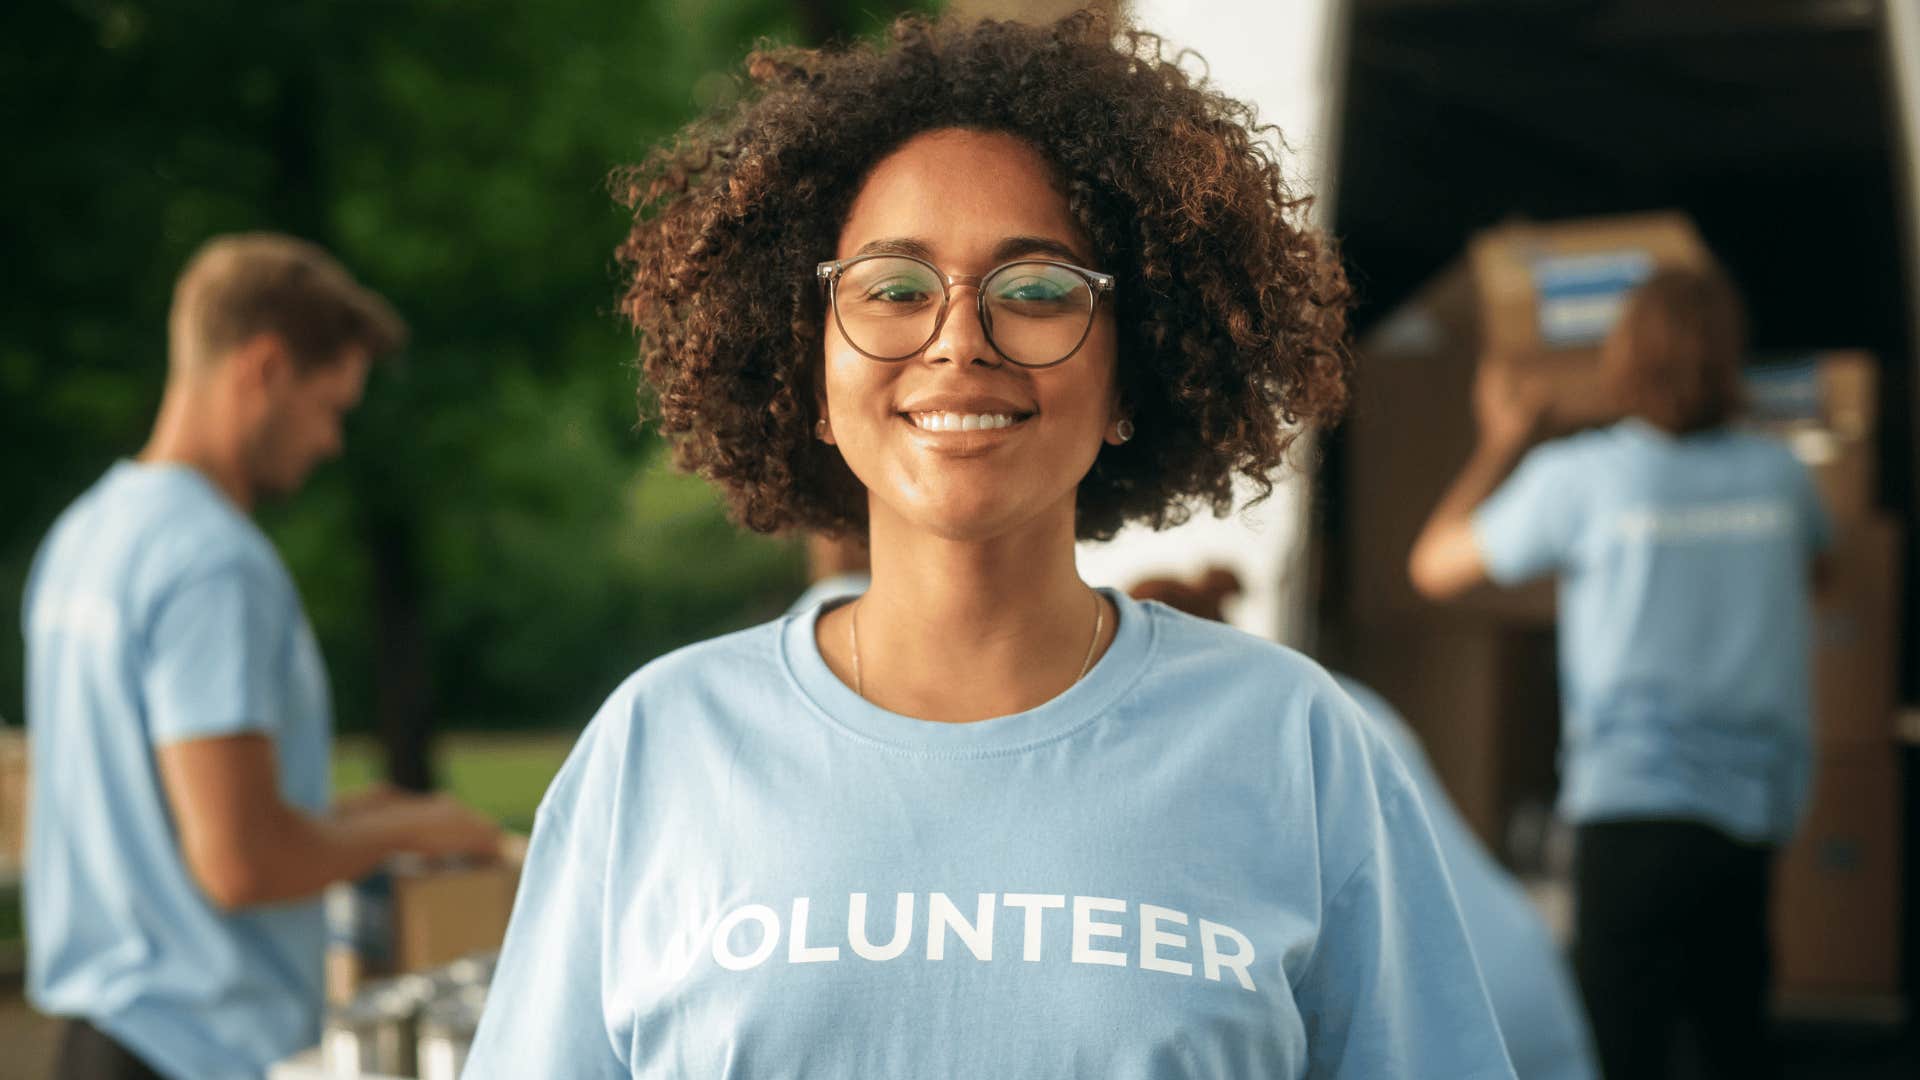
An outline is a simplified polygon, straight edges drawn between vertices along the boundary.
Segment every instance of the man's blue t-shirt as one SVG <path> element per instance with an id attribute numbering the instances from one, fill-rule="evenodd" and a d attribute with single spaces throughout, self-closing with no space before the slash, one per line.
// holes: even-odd
<path id="1" fill-rule="evenodd" d="M 838 680 L 817 652 L 814 610 L 665 656 L 623 684 L 596 716 L 543 800 L 499 971 L 465 1072 L 469 1080 L 548 1077 L 1079 1077 L 1126 1080 L 1202 1077 L 1508 1077 L 1512 1074 L 1424 813 L 1405 770 L 1325 673 L 1306 659 L 1228 628 L 1109 594 L 1120 612 L 1116 638 L 1091 673 L 1031 712 L 964 725 L 924 722 L 875 708 Z"/>
<path id="2" fill-rule="evenodd" d="M 1384 698 L 1356 680 L 1336 675 L 1337 682 L 1350 694 L 1397 752 L 1421 797 L 1450 877 L 1511 1061 L 1520 1080 L 1596 1080 L 1599 1074 L 1586 1017 L 1571 973 L 1548 928 L 1517 881 L 1498 864 L 1460 816 L 1430 764 L 1417 736 Z"/>
<path id="3" fill-rule="evenodd" d="M 324 927 L 317 900 L 225 913 L 209 903 L 184 864 L 154 752 L 161 745 L 203 738 L 262 732 L 276 744 L 282 798 L 306 811 L 321 812 L 329 801 L 330 705 L 325 671 L 293 583 L 267 538 L 201 474 L 182 465 L 119 463 L 60 517 L 36 557 L 23 608 L 33 783 L 25 893 L 29 998 L 44 1013 L 85 1018 L 167 1077 L 201 1080 L 260 1076 L 272 1062 L 318 1041 Z"/>
<path id="4" fill-rule="evenodd" d="M 1807 471 L 1779 441 L 1730 428 L 1674 437 L 1638 420 L 1538 446 L 1474 516 L 1473 528 L 1490 578 L 1510 585 L 1549 573 L 1559 574 L 1560 673 L 1564 702 L 1561 812 L 1574 823 L 1642 818 L 1698 820 L 1751 842 L 1784 842 L 1804 809 L 1811 774 L 1809 569 L 1816 552 L 1827 543 L 1828 525 Z"/>

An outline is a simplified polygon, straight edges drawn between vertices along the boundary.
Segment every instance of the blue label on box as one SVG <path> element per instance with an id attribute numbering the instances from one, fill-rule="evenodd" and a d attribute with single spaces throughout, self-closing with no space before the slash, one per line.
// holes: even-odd
<path id="1" fill-rule="evenodd" d="M 1606 336 L 1617 319 L 1627 294 L 1651 276 L 1656 266 L 1653 257 L 1645 251 L 1628 249 L 1568 255 L 1542 256 L 1532 260 L 1530 268 L 1538 303 L 1539 330 L 1544 343 L 1551 347 L 1570 347 L 1596 344 Z"/>
<path id="2" fill-rule="evenodd" d="M 1822 414 L 1822 397 L 1816 357 L 1810 357 L 1749 367 L 1743 375 L 1750 417 L 1755 421 L 1767 423 L 1821 420 Z"/>

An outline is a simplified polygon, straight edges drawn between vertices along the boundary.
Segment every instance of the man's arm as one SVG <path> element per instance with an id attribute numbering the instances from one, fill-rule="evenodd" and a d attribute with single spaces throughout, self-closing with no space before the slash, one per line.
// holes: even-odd
<path id="1" fill-rule="evenodd" d="M 1513 375 L 1506 363 L 1483 364 L 1474 386 L 1474 404 L 1480 433 L 1473 454 L 1430 515 L 1409 554 L 1408 572 L 1415 589 L 1431 600 L 1447 601 L 1489 582 L 1487 567 L 1472 527 L 1473 513 L 1507 479 L 1536 438 L 1545 414 L 1545 403 L 1541 396 Z"/>
<path id="2" fill-rule="evenodd" d="M 362 877 L 393 854 L 405 852 L 434 856 L 495 856 L 499 850 L 501 832 L 492 822 L 447 796 L 383 795 L 352 808 L 315 817 L 285 802 L 279 794 L 275 744 L 261 733 L 185 740 L 157 748 L 159 769 L 177 827 L 182 854 L 191 873 L 212 902 L 227 910 L 312 896 L 332 882 Z"/>

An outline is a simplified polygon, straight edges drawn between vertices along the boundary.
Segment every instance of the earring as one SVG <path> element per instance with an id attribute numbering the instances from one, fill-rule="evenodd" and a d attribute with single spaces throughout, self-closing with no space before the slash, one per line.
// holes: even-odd
<path id="1" fill-rule="evenodd" d="M 1124 443 L 1130 440 L 1135 434 L 1135 427 L 1131 420 L 1124 418 L 1116 422 L 1114 430 L 1115 437 L 1119 443 Z"/>
<path id="2" fill-rule="evenodd" d="M 830 432 L 830 428 L 828 422 L 825 418 L 817 419 L 814 428 L 814 432 L 818 440 L 827 443 L 831 443 Z"/>

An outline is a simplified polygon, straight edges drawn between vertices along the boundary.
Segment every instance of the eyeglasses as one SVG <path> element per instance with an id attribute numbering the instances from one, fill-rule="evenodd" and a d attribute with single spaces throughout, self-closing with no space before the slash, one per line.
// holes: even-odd
<path id="1" fill-rule="evenodd" d="M 951 306 L 953 289 L 963 286 L 976 288 L 980 323 L 991 346 L 1007 361 L 1026 368 L 1048 368 L 1072 358 L 1088 336 L 1100 295 L 1112 292 L 1114 277 L 1056 260 L 1030 259 L 1005 263 L 982 275 L 946 275 L 921 258 L 896 254 L 875 254 L 819 263 L 817 271 L 841 333 L 854 348 L 871 359 L 884 362 L 903 361 L 923 351 L 936 337 Z"/>

